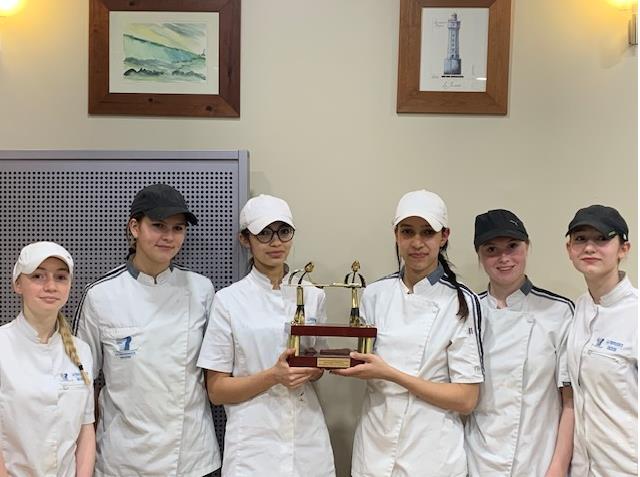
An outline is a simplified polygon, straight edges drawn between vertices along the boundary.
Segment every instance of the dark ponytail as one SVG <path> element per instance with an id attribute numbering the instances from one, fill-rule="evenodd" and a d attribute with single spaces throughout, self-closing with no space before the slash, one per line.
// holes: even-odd
<path id="1" fill-rule="evenodd" d="M 245 271 L 245 275 L 249 274 L 254 266 L 254 260 L 253 256 L 249 256 L 246 270 Z M 249 230 L 246 228 L 242 230 L 241 229 L 240 234 L 243 236 L 249 241 L 249 238 L 251 234 Z M 240 247 L 244 250 L 245 250 L 244 247 Z M 249 253 L 251 252 L 246 252 Z"/>
<path id="2" fill-rule="evenodd" d="M 144 216 L 144 212 L 139 212 L 132 215 L 127 222 L 126 227 L 126 235 L 128 246 L 128 253 L 126 259 L 129 260 L 136 252 L 136 240 L 131 233 L 129 226 L 131 219 L 135 219 L 138 222 L 140 222 Z"/>
<path id="3" fill-rule="evenodd" d="M 461 319 L 466 319 L 469 314 L 469 309 L 463 293 L 461 285 L 457 282 L 456 274 L 452 270 L 446 254 L 446 250 L 448 246 L 448 242 L 439 250 L 438 259 L 451 283 L 455 286 L 457 293 L 459 305 L 457 316 Z"/>

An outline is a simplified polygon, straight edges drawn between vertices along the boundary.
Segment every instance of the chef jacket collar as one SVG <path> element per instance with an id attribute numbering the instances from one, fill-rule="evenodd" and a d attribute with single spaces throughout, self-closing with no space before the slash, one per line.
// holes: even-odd
<path id="1" fill-rule="evenodd" d="M 524 303 L 524 299 L 528 296 L 531 291 L 533 286 L 532 283 L 525 274 L 525 280 L 521 287 L 506 298 L 507 308 L 513 308 L 520 304 Z M 487 298 L 490 304 L 493 308 L 497 308 L 497 301 L 491 294 L 489 284 L 488 289 Z"/>
<path id="2" fill-rule="evenodd" d="M 414 293 L 420 291 L 425 291 L 438 282 L 444 275 L 444 269 L 439 262 L 437 268 L 423 279 L 414 285 L 413 290 Z M 404 282 L 403 279 L 405 268 L 404 270 L 404 266 L 400 271 L 400 280 L 404 288 L 406 293 L 408 293 L 408 288 Z"/>
<path id="3" fill-rule="evenodd" d="M 620 281 L 610 292 L 602 296 L 599 304 L 602 306 L 607 307 L 616 306 L 614 305 L 623 299 L 625 295 L 633 292 L 633 288 L 628 278 L 624 272 L 619 272 Z"/>
<path id="4" fill-rule="evenodd" d="M 533 285 L 532 284 L 528 277 L 525 274 L 525 281 L 518 291 L 521 291 L 524 295 L 528 295 L 531 291 Z"/>
<path id="5" fill-rule="evenodd" d="M 171 276 L 173 269 L 173 263 L 171 263 L 169 267 L 155 277 L 148 275 L 138 270 L 133 263 L 132 259 L 127 260 L 127 270 L 135 280 L 148 285 L 157 285 L 165 283 Z"/>
<path id="6" fill-rule="evenodd" d="M 17 328 L 22 335 L 30 341 L 39 344 L 45 344 L 39 338 L 37 332 L 28 322 L 24 316 L 23 312 L 21 311 L 15 320 Z M 49 345 L 57 343 L 61 338 L 58 332 L 58 325 L 56 321 L 54 332 L 46 344 Z"/>
<path id="7" fill-rule="evenodd" d="M 259 287 L 271 292 L 280 290 L 274 290 L 270 279 L 266 275 L 261 272 L 254 266 L 252 266 L 249 275 Z M 283 286 L 288 285 L 289 267 L 285 262 L 284 266 L 284 270 L 285 274 L 282 280 L 280 289 L 282 290 Z"/>

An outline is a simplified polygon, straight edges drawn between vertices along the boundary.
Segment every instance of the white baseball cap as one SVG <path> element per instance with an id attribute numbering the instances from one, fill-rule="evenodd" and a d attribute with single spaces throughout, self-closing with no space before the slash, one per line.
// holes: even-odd
<path id="1" fill-rule="evenodd" d="M 30 274 L 34 272 L 42 262 L 51 257 L 57 258 L 63 261 L 67 266 L 71 275 L 73 274 L 73 259 L 67 250 L 61 246 L 52 242 L 43 241 L 30 244 L 24 247 L 21 251 L 17 261 L 14 266 L 13 273 L 13 282 L 15 283 L 21 273 Z"/>
<path id="2" fill-rule="evenodd" d="M 423 189 L 406 193 L 400 200 L 397 206 L 395 216 L 393 223 L 394 227 L 405 218 L 415 216 L 425 219 L 436 232 L 448 227 L 448 218 L 447 209 L 445 203 L 437 194 Z"/>
<path id="3" fill-rule="evenodd" d="M 295 229 L 291 211 L 286 201 L 270 195 L 261 194 L 248 200 L 240 212 L 239 225 L 241 231 L 247 229 L 253 234 L 257 234 L 270 224 L 279 221 L 286 223 Z"/>

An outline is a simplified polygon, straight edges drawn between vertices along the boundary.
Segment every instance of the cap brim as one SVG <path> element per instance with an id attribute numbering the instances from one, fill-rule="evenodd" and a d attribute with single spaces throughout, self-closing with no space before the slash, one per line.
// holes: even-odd
<path id="1" fill-rule="evenodd" d="M 197 219 L 195 215 L 187 209 L 180 207 L 160 207 L 145 211 L 145 215 L 154 220 L 163 220 L 174 215 L 180 214 L 184 214 L 187 221 L 191 224 L 196 225 L 197 223 Z"/>
<path id="2" fill-rule="evenodd" d="M 29 265 L 29 267 L 24 267 L 22 273 L 30 274 L 34 272 L 43 262 L 49 258 L 56 258 L 64 262 L 67 267 L 72 271 L 72 265 L 69 264 L 66 257 L 60 255 L 54 254 L 43 254 L 43 256 L 34 257 L 33 261 Z"/>
<path id="3" fill-rule="evenodd" d="M 602 233 L 605 237 L 609 239 L 614 237 L 614 235 L 609 235 L 611 231 L 615 231 L 617 236 L 621 234 L 609 225 L 607 225 L 602 222 L 595 220 L 584 220 L 570 225 L 565 235 L 568 236 L 571 232 L 580 227 L 591 227 Z"/>
<path id="4" fill-rule="evenodd" d="M 446 228 L 446 226 L 433 216 L 424 213 L 419 211 L 405 213 L 401 217 L 396 217 L 393 223 L 394 227 L 398 225 L 401 221 L 409 217 L 418 217 L 422 218 L 428 222 L 428 223 L 435 232 L 438 232 L 444 228 Z"/>
<path id="5" fill-rule="evenodd" d="M 15 263 L 12 277 L 14 284 L 18 278 L 22 274 L 30 274 L 34 272 L 43 262 L 49 258 L 56 258 L 62 261 L 67 267 L 72 277 L 73 275 L 73 264 L 68 262 L 67 257 L 61 255 L 55 254 L 49 254 L 45 253 L 32 257 L 28 267 L 23 264 L 19 267 L 19 263 Z"/>
<path id="6" fill-rule="evenodd" d="M 484 244 L 490 240 L 500 237 L 505 237 L 525 241 L 529 239 L 528 235 L 522 232 L 514 230 L 508 229 L 502 229 L 498 230 L 492 230 L 483 234 L 479 236 L 474 239 L 474 245 L 477 251 L 480 246 Z"/>
<path id="7" fill-rule="evenodd" d="M 278 216 L 274 215 L 267 217 L 263 217 L 247 225 L 247 229 L 253 234 L 255 235 L 259 233 L 266 227 L 272 223 L 277 222 L 282 222 L 287 224 L 295 229 L 295 226 L 292 222 L 291 217 Z"/>

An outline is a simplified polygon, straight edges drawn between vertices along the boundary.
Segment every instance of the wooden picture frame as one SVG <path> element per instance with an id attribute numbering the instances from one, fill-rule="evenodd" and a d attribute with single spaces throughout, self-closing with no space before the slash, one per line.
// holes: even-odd
<path id="1" fill-rule="evenodd" d="M 505 115 L 507 111 L 511 9 L 511 0 L 401 0 L 398 73 L 397 113 L 448 113 Z M 458 31 L 453 42 L 451 31 L 457 17 L 451 13 L 446 28 L 443 21 L 432 20 L 438 15 L 459 11 L 484 14 L 486 61 L 483 65 L 487 74 L 483 77 L 477 76 L 470 88 L 484 87 L 484 91 L 466 90 L 466 85 L 461 87 L 462 91 L 455 91 L 453 86 L 462 84 L 464 69 L 457 71 L 458 75 L 447 75 L 447 58 L 452 49 L 449 45 L 454 42 L 457 53 Z M 426 62 L 422 47 L 434 44 L 425 41 L 437 26 L 440 30 L 439 35 L 448 35 L 442 40 L 446 46 L 440 59 L 434 61 L 444 61 L 443 73 L 440 79 L 426 71 L 431 63 Z M 423 17 L 430 19 L 427 25 L 423 26 Z M 467 41 L 474 49 L 476 41 Z M 456 60 L 459 65 L 464 63 L 464 58 Z M 486 87 L 480 85 L 479 81 L 485 81 Z M 451 89 L 446 90 L 447 83 Z M 439 82 L 438 86 L 430 86 Z"/>
<path id="2" fill-rule="evenodd" d="M 89 114 L 96 114 L 208 117 L 240 117 L 240 18 L 241 0 L 90 0 L 89 45 Z M 113 30 L 116 24 L 122 24 L 129 28 L 146 28 L 147 38 L 141 40 L 122 30 L 117 37 Z M 187 47 L 182 48 L 182 43 L 202 48 L 202 53 L 189 52 Z M 146 59 L 133 58 L 124 54 L 146 48 L 139 56 Z M 139 66 L 124 71 L 128 60 L 137 61 Z M 164 62 L 155 69 L 146 66 L 150 61 L 160 62 L 160 56 Z M 133 20 L 127 20 L 127 15 L 134 19 L 152 18 L 146 23 L 137 23 Z M 190 19 L 184 23 L 174 22 L 174 17 Z M 156 57 L 149 59 L 148 55 L 152 49 Z M 120 48 L 124 52 L 114 61 Z M 160 84 L 163 75 L 166 84 Z M 185 66 L 191 60 L 193 65 Z M 131 39 L 127 48 L 127 39 Z"/>

